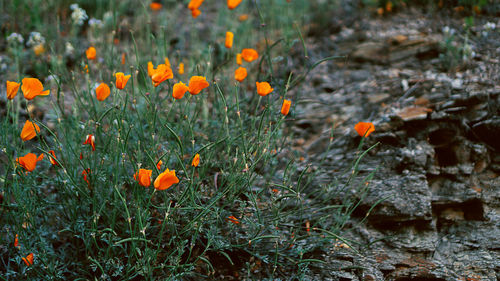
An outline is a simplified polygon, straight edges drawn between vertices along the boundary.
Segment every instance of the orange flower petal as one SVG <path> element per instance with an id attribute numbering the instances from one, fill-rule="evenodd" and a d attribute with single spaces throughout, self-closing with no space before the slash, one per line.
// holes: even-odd
<path id="1" fill-rule="evenodd" d="M 33 139 L 40 131 L 40 129 L 38 125 L 34 123 L 33 123 L 29 120 L 27 120 L 24 125 L 20 136 L 23 141 L 25 141 Z"/>
<path id="2" fill-rule="evenodd" d="M 52 150 L 50 150 L 49 153 L 52 157 L 49 157 L 49 160 L 51 164 L 55 166 L 59 166 L 58 162 L 55 160 L 57 159 L 55 155 L 55 152 Z"/>
<path id="3" fill-rule="evenodd" d="M 188 9 L 192 10 L 196 9 L 200 9 L 199 8 L 203 2 L 205 0 L 191 0 L 188 5 Z"/>
<path id="4" fill-rule="evenodd" d="M 184 63 L 180 62 L 182 63 L 179 63 L 178 69 L 178 73 L 181 75 L 185 74 L 184 73 Z"/>
<path id="5" fill-rule="evenodd" d="M 104 101 L 110 94 L 110 90 L 109 86 L 105 83 L 101 83 L 96 89 L 96 98 L 100 101 Z"/>
<path id="6" fill-rule="evenodd" d="M 6 87 L 7 99 L 11 100 L 12 99 L 16 96 L 18 91 L 21 84 L 16 82 L 8 81 L 6 83 Z"/>
<path id="7" fill-rule="evenodd" d="M 243 1 L 241 0 L 227 0 L 227 5 L 230 10 L 234 9 Z"/>
<path id="8" fill-rule="evenodd" d="M 123 75 L 125 74 L 121 72 L 117 72 L 115 75 L 116 79 L 116 87 L 119 89 L 123 89 L 126 85 L 131 76 L 132 75 Z"/>
<path id="9" fill-rule="evenodd" d="M 174 83 L 173 90 L 173 94 L 172 94 L 175 99 L 181 99 L 184 95 L 189 89 L 190 88 L 183 83 L 181 81 L 175 84 Z"/>
<path id="10" fill-rule="evenodd" d="M 88 60 L 92 60 L 96 59 L 96 49 L 92 46 L 88 48 L 85 53 L 86 53 L 86 56 Z"/>
<path id="11" fill-rule="evenodd" d="M 32 100 L 34 98 L 39 95 L 49 95 L 50 91 L 50 90 L 43 91 L 43 84 L 36 78 L 25 78 L 22 80 L 22 84 L 21 89 L 25 98 L 28 100 Z"/>
<path id="12" fill-rule="evenodd" d="M 255 49 L 247 48 L 245 49 L 243 49 L 241 53 L 242 55 L 242 57 L 245 61 L 250 62 L 254 61 L 254 60 L 258 59 L 259 56 L 257 51 Z"/>
<path id="13" fill-rule="evenodd" d="M 135 175 L 134 173 L 134 178 L 141 186 L 148 187 L 151 185 L 151 180 L 152 170 L 143 169 L 139 169 L 139 170 Z"/>
<path id="14" fill-rule="evenodd" d="M 16 158 L 16 161 L 18 164 L 29 172 L 32 172 L 36 167 L 37 161 L 39 161 L 38 157 L 33 153 L 29 153 L 24 156 Z"/>
<path id="15" fill-rule="evenodd" d="M 229 49 L 232 48 L 233 44 L 234 34 L 232 32 L 228 31 L 226 32 L 225 43 L 225 47 Z"/>
<path id="16" fill-rule="evenodd" d="M 240 68 L 236 69 L 234 76 L 235 80 L 239 81 L 237 82 L 242 82 L 247 76 L 247 72 L 246 68 L 242 67 L 238 67 Z"/>
<path id="17" fill-rule="evenodd" d="M 162 8 L 162 4 L 157 2 L 152 2 L 150 5 L 150 9 L 154 11 L 157 11 L 161 9 Z"/>
<path id="18" fill-rule="evenodd" d="M 285 116 L 289 113 L 290 108 L 291 104 L 291 101 L 289 100 L 284 99 L 281 110 L 281 114 Z"/>
<path id="19" fill-rule="evenodd" d="M 197 167 L 199 165 L 200 161 L 200 155 L 198 154 L 196 154 L 193 159 L 191 164 L 192 166 Z"/>
<path id="20" fill-rule="evenodd" d="M 194 76 L 190 78 L 188 89 L 189 87 L 189 91 L 192 95 L 196 95 L 200 93 L 203 89 L 208 87 L 209 85 L 209 83 L 207 82 L 205 77 L 201 76 Z"/>
<path id="21" fill-rule="evenodd" d="M 34 255 L 35 254 L 31 253 L 25 257 L 22 258 L 22 260 L 27 264 L 25 265 L 29 266 L 33 265 L 34 259 Z"/>
<path id="22" fill-rule="evenodd" d="M 265 96 L 272 92 L 273 92 L 274 88 L 273 90 L 268 82 L 256 82 L 257 92 L 260 96 Z"/>
<path id="23" fill-rule="evenodd" d="M 375 131 L 375 128 L 373 123 L 369 122 L 358 122 L 354 127 L 354 128 L 359 135 L 363 137 L 368 137 L 371 133 Z"/>
<path id="24" fill-rule="evenodd" d="M 169 188 L 174 184 L 178 183 L 179 181 L 175 174 L 175 170 L 171 170 L 167 169 L 162 173 L 155 179 L 154 184 L 155 189 L 160 190 L 165 190 Z"/>

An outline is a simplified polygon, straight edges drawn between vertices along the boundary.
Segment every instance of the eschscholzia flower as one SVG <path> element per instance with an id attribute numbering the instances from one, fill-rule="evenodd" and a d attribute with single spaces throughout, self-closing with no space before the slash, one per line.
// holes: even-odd
<path id="1" fill-rule="evenodd" d="M 162 8 L 162 4 L 157 2 L 152 2 L 150 5 L 150 9 L 154 11 L 158 11 Z"/>
<path id="2" fill-rule="evenodd" d="M 230 10 L 234 9 L 243 1 L 241 0 L 227 0 L 227 5 Z"/>
<path id="3" fill-rule="evenodd" d="M 229 49 L 232 48 L 233 43 L 234 35 L 232 32 L 228 31 L 226 32 L 225 43 L 225 47 Z"/>
<path id="4" fill-rule="evenodd" d="M 354 127 L 354 128 L 359 135 L 363 137 L 368 137 L 371 133 L 375 131 L 375 128 L 373 123 L 369 122 L 358 122 Z"/>
<path id="5" fill-rule="evenodd" d="M 96 96 L 97 100 L 102 101 L 104 101 L 110 94 L 110 90 L 109 86 L 105 83 L 101 83 L 96 89 Z"/>
<path id="6" fill-rule="evenodd" d="M 134 173 L 134 178 L 141 186 L 148 187 L 151 185 L 151 180 L 152 170 L 143 169 L 139 169 L 139 170 L 135 175 Z"/>
<path id="7" fill-rule="evenodd" d="M 272 92 L 273 92 L 274 88 L 273 90 L 268 82 L 256 82 L 257 92 L 260 96 L 265 96 Z"/>
<path id="8" fill-rule="evenodd" d="M 191 164 L 192 166 L 197 167 L 199 165 L 200 161 L 200 155 L 198 154 L 196 154 L 193 159 Z"/>
<path id="9" fill-rule="evenodd" d="M 157 169 L 160 170 L 163 163 L 162 160 L 159 160 L 156 165 Z"/>
<path id="10" fill-rule="evenodd" d="M 173 73 L 170 67 L 166 64 L 161 64 L 155 69 L 152 63 L 148 61 L 148 74 L 151 78 L 155 87 L 157 87 L 159 84 L 168 79 L 172 79 L 173 77 Z"/>
<path id="11" fill-rule="evenodd" d="M 20 136 L 23 141 L 25 141 L 33 139 L 40 131 L 40 129 L 38 125 L 34 123 L 29 120 L 27 120 L 24 125 Z"/>
<path id="12" fill-rule="evenodd" d="M 57 159 L 55 155 L 55 153 L 52 149 L 51 151 L 50 149 L 49 154 L 53 157 L 49 157 L 49 159 L 50 163 L 54 166 L 59 166 L 59 163 L 55 160 Z"/>
<path id="13" fill-rule="evenodd" d="M 25 98 L 28 100 L 31 100 L 37 96 L 42 95 L 40 96 L 45 96 L 50 94 L 50 90 L 43 90 L 43 84 L 36 78 L 25 78 L 22 80 L 22 84 L 21 89 Z"/>
<path id="14" fill-rule="evenodd" d="M 86 139 L 84 143 L 83 143 L 84 145 L 87 144 L 91 145 L 92 149 L 92 151 L 95 151 L 95 137 L 91 134 L 90 134 L 86 136 Z"/>
<path id="15" fill-rule="evenodd" d="M 249 17 L 249 15 L 247 14 L 241 14 L 238 18 L 239 21 L 241 22 L 246 21 Z"/>
<path id="16" fill-rule="evenodd" d="M 123 52 L 121 58 L 121 64 L 124 65 L 125 65 L 126 61 L 126 54 L 127 53 Z"/>
<path id="17" fill-rule="evenodd" d="M 251 62 L 255 60 L 259 57 L 258 53 L 255 49 L 247 48 L 245 49 L 243 49 L 241 53 L 244 60 L 248 62 Z"/>
<path id="18" fill-rule="evenodd" d="M 184 73 L 184 63 L 180 62 L 182 63 L 179 63 L 178 69 L 178 73 L 181 75 L 185 74 Z"/>
<path id="19" fill-rule="evenodd" d="M 36 167 L 37 162 L 42 160 L 44 158 L 44 154 L 40 154 L 37 158 L 36 154 L 32 153 L 29 153 L 24 156 L 16 158 L 16 162 L 22 167 L 29 172 L 32 172 Z"/>
<path id="20" fill-rule="evenodd" d="M 171 68 L 171 64 L 169 59 L 167 58 L 169 57 L 165 57 L 164 60 L 164 64 L 169 68 Z"/>
<path id="21" fill-rule="evenodd" d="M 209 85 L 209 83 L 207 82 L 205 77 L 201 76 L 193 76 L 192 78 L 191 76 L 189 83 L 188 90 L 192 95 L 196 95 L 200 93 L 203 89 L 208 87 Z"/>
<path id="22" fill-rule="evenodd" d="M 14 247 L 18 247 L 19 245 L 18 234 L 16 234 L 15 237 L 14 243 Z"/>
<path id="23" fill-rule="evenodd" d="M 6 87 L 7 99 L 11 100 L 16 96 L 18 91 L 21 84 L 16 82 L 11 81 L 7 81 L 6 83 Z"/>
<path id="24" fill-rule="evenodd" d="M 96 49 L 92 46 L 88 48 L 85 53 L 86 53 L 86 55 L 87 59 L 92 60 L 96 59 Z"/>
<path id="25" fill-rule="evenodd" d="M 83 178 L 86 183 L 87 181 L 87 184 L 91 184 L 90 183 L 88 179 L 88 177 L 91 172 L 90 168 L 83 170 L 82 173 Z"/>
<path id="26" fill-rule="evenodd" d="M 242 65 L 242 57 L 241 53 L 238 53 L 236 56 L 236 62 L 238 65 Z"/>
<path id="27" fill-rule="evenodd" d="M 285 116 L 289 113 L 290 108 L 291 104 L 291 101 L 289 100 L 284 99 L 281 110 L 281 114 Z"/>
<path id="28" fill-rule="evenodd" d="M 203 2 L 205 0 L 191 0 L 188 5 L 188 9 L 192 10 L 196 9 L 200 9 L 199 8 Z"/>
<path id="29" fill-rule="evenodd" d="M 238 82 L 242 82 L 247 76 L 247 72 L 246 68 L 242 67 L 239 67 L 239 68 L 235 70 L 234 77 Z"/>
<path id="30" fill-rule="evenodd" d="M 239 219 L 234 216 L 229 216 L 226 220 L 235 224 L 240 224 L 240 223 Z"/>
<path id="31" fill-rule="evenodd" d="M 34 259 L 34 255 L 35 254 L 31 253 L 29 254 L 25 257 L 22 258 L 22 260 L 27 264 L 25 265 L 29 266 L 33 265 Z"/>
<path id="32" fill-rule="evenodd" d="M 126 85 L 131 76 L 132 75 L 123 75 L 125 74 L 121 72 L 117 72 L 115 75 L 116 79 L 116 87 L 119 89 L 123 89 Z"/>
<path id="33" fill-rule="evenodd" d="M 173 94 L 172 94 L 175 99 L 181 99 L 184 95 L 189 89 L 190 88 L 183 83 L 181 81 L 175 84 L 174 83 L 173 90 Z"/>
<path id="34" fill-rule="evenodd" d="M 172 186 L 173 184 L 177 184 L 179 181 L 175 174 L 175 170 L 171 170 L 167 169 L 162 173 L 155 179 L 154 184 L 155 189 L 160 190 L 165 190 Z"/>
<path id="35" fill-rule="evenodd" d="M 192 11 L 191 9 L 192 17 L 195 18 L 197 18 L 200 14 L 201 16 L 201 10 L 197 9 L 193 9 Z"/>

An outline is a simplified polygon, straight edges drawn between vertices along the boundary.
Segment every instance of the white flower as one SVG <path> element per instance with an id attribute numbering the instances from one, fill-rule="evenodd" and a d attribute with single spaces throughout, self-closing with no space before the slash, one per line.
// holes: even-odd
<path id="1" fill-rule="evenodd" d="M 28 47 L 31 47 L 39 45 L 43 45 L 45 42 L 45 38 L 38 32 L 31 32 L 29 38 L 27 42 Z"/>
<path id="2" fill-rule="evenodd" d="M 66 42 L 65 47 L 65 53 L 68 55 L 72 55 L 74 52 L 74 48 L 70 42 Z"/>
<path id="3" fill-rule="evenodd" d="M 24 41 L 23 36 L 19 34 L 14 32 L 7 37 L 7 42 L 12 44 L 17 43 L 22 44 Z"/>
<path id="4" fill-rule="evenodd" d="M 487 30 L 494 30 L 496 28 L 496 24 L 492 22 L 487 22 L 487 23 L 483 25 L 483 28 Z"/>
<path id="5" fill-rule="evenodd" d="M 88 17 L 85 10 L 79 7 L 78 4 L 72 4 L 71 6 L 70 4 L 70 9 L 73 10 L 71 17 L 75 25 L 83 25 L 84 21 L 88 19 Z"/>
<path id="6" fill-rule="evenodd" d="M 452 35 L 456 32 L 455 31 L 454 29 L 449 27 L 450 26 L 446 26 L 442 28 L 443 33 L 444 33 L 448 35 Z"/>
<path id="7" fill-rule="evenodd" d="M 103 24 L 101 20 L 93 18 L 92 17 L 89 21 L 89 25 L 93 28 L 102 28 L 103 26 Z"/>

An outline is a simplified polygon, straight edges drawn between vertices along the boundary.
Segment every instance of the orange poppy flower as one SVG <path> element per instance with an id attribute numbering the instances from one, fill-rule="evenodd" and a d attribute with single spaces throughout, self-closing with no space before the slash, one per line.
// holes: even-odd
<path id="1" fill-rule="evenodd" d="M 260 96 L 265 96 L 272 92 L 273 92 L 274 88 L 273 90 L 268 82 L 256 82 L 257 92 Z"/>
<path id="2" fill-rule="evenodd" d="M 35 254 L 31 253 L 29 254 L 25 257 L 22 258 L 22 260 L 27 264 L 25 265 L 29 266 L 33 265 L 34 259 L 34 255 Z"/>
<path id="3" fill-rule="evenodd" d="M 160 170 L 163 163 L 162 160 L 159 160 L 157 164 L 156 165 L 157 169 Z"/>
<path id="4" fill-rule="evenodd" d="M 84 71 L 87 73 L 89 73 L 88 65 L 86 64 L 84 67 Z"/>
<path id="5" fill-rule="evenodd" d="M 375 128 L 373 123 L 369 122 L 358 122 L 354 127 L 354 128 L 360 136 L 364 137 L 368 137 L 371 133 L 375 131 Z"/>
<path id="6" fill-rule="evenodd" d="M 134 173 L 134 178 L 141 186 L 148 187 L 151 185 L 151 180 L 152 170 L 143 169 L 139 169 L 139 170 L 135 175 Z"/>
<path id="7" fill-rule="evenodd" d="M 238 53 L 236 56 L 236 62 L 238 65 L 242 65 L 242 57 L 241 53 Z"/>
<path id="8" fill-rule="evenodd" d="M 95 151 L 95 137 L 91 134 L 90 134 L 86 136 L 86 139 L 84 143 L 83 143 L 84 145 L 87 144 L 91 145 L 92 149 L 92 151 Z"/>
<path id="9" fill-rule="evenodd" d="M 43 44 L 39 44 L 35 46 L 34 45 L 33 50 L 36 56 L 39 56 L 45 52 L 45 48 Z"/>
<path id="10" fill-rule="evenodd" d="M 88 177 L 91 172 L 90 168 L 83 170 L 82 173 L 83 178 L 86 183 L 87 181 L 87 184 L 91 184 L 90 183 L 88 179 Z"/>
<path id="11" fill-rule="evenodd" d="M 258 53 L 255 49 L 247 48 L 245 49 L 243 49 L 241 53 L 244 60 L 248 62 L 251 62 L 255 60 L 259 57 Z"/>
<path id="12" fill-rule="evenodd" d="M 148 74 L 151 78 L 155 87 L 156 87 L 161 83 L 168 79 L 172 79 L 173 77 L 173 73 L 170 67 L 166 64 L 161 64 L 155 69 L 152 63 L 148 61 Z"/>
<path id="13" fill-rule="evenodd" d="M 175 170 L 171 170 L 167 169 L 162 173 L 155 179 L 154 184 L 155 189 L 160 190 L 165 190 L 172 186 L 173 184 L 177 184 L 179 181 L 175 174 Z"/>
<path id="14" fill-rule="evenodd" d="M 32 172 L 36 167 L 37 162 L 42 160 L 44 158 L 44 154 L 40 154 L 37 158 L 36 154 L 32 153 L 29 153 L 25 155 L 26 156 L 16 158 L 16 161 L 18 164 L 29 172 Z"/>
<path id="15" fill-rule="evenodd" d="M 6 87 L 7 99 L 12 100 L 17 94 L 19 88 L 21 84 L 16 82 L 8 81 L 6 83 Z"/>
<path id="16" fill-rule="evenodd" d="M 290 108 L 291 104 L 291 101 L 289 100 L 284 99 L 281 110 L 281 114 L 285 116 L 289 113 Z"/>
<path id="17" fill-rule="evenodd" d="M 234 9 L 243 1 L 241 0 L 227 0 L 227 5 L 230 10 Z"/>
<path id="18" fill-rule="evenodd" d="M 200 161 L 200 155 L 198 154 L 196 154 L 193 159 L 191 164 L 192 166 L 197 167 L 199 165 Z"/>
<path id="19" fill-rule="evenodd" d="M 169 68 L 171 68 L 171 64 L 169 59 L 167 58 L 169 57 L 165 57 L 164 61 L 166 66 Z"/>
<path id="20" fill-rule="evenodd" d="M 104 101 L 110 94 L 110 90 L 109 86 L 105 83 L 101 83 L 96 89 L 96 98 L 100 101 Z"/>
<path id="21" fill-rule="evenodd" d="M 49 160 L 51 164 L 55 166 L 59 166 L 59 163 L 55 160 L 57 159 L 55 155 L 55 152 L 52 150 L 49 151 L 49 152 L 52 157 L 49 157 Z"/>
<path id="22" fill-rule="evenodd" d="M 182 75 L 184 74 L 184 63 L 180 62 L 182 63 L 179 63 L 178 70 L 179 74 Z"/>
<path id="23" fill-rule="evenodd" d="M 194 76 L 190 78 L 189 84 L 188 88 L 189 87 L 188 91 L 193 95 L 196 95 L 200 93 L 203 89 L 208 87 L 209 85 L 209 83 L 207 82 L 205 77 L 201 76 Z"/>
<path id="24" fill-rule="evenodd" d="M 179 81 L 178 83 L 174 84 L 173 89 L 173 94 L 172 94 L 175 99 L 181 99 L 184 95 L 189 89 L 190 88 L 183 83 L 184 82 Z"/>
<path id="25" fill-rule="evenodd" d="M 232 48 L 233 43 L 234 35 L 232 32 L 228 31 L 226 32 L 225 43 L 225 47 L 229 49 Z"/>
<path id="26" fill-rule="evenodd" d="M 192 11 L 191 9 L 192 17 L 195 18 L 197 18 L 200 14 L 201 16 L 201 11 L 198 9 L 193 9 Z"/>
<path id="27" fill-rule="evenodd" d="M 239 67 L 239 68 L 235 70 L 234 77 L 238 82 L 242 82 L 247 76 L 247 72 L 246 68 L 242 67 Z"/>
<path id="28" fill-rule="evenodd" d="M 85 53 L 86 53 L 86 56 L 88 60 L 92 60 L 96 59 L 96 49 L 92 46 L 88 48 Z"/>
<path id="29" fill-rule="evenodd" d="M 29 120 L 27 120 L 24 125 L 20 136 L 23 141 L 25 141 L 33 139 L 40 131 L 40 129 L 38 125 L 34 123 Z"/>
<path id="30" fill-rule="evenodd" d="M 14 245 L 14 247 L 18 247 L 19 246 L 18 235 L 17 233 L 15 236 Z"/>
<path id="31" fill-rule="evenodd" d="M 125 74 L 121 72 L 117 72 L 115 75 L 116 79 L 116 87 L 119 89 L 123 89 L 126 85 L 131 76 L 132 75 L 123 75 Z"/>
<path id="32" fill-rule="evenodd" d="M 50 94 L 50 90 L 43 90 L 43 84 L 36 78 L 25 78 L 22 80 L 22 84 L 21 89 L 25 98 L 28 100 L 31 100 L 37 96 L 41 95 L 45 96 Z"/>
<path id="33" fill-rule="evenodd" d="M 121 58 L 121 63 L 123 66 L 126 62 L 126 54 L 127 53 L 123 52 Z"/>
<path id="34" fill-rule="evenodd" d="M 152 2 L 150 5 L 150 9 L 154 11 L 157 11 L 161 9 L 162 8 L 162 4 L 157 2 Z"/>
<path id="35" fill-rule="evenodd" d="M 238 220 L 235 216 L 229 216 L 226 220 L 235 224 L 240 224 L 239 218 Z"/>
<path id="36" fill-rule="evenodd" d="M 238 18 L 239 21 L 241 22 L 246 21 L 249 17 L 249 15 L 247 14 L 241 14 Z"/>
<path id="37" fill-rule="evenodd" d="M 203 2 L 205 0 L 191 0 L 188 5 L 188 9 L 192 10 L 196 9 L 200 9 L 199 8 Z"/>

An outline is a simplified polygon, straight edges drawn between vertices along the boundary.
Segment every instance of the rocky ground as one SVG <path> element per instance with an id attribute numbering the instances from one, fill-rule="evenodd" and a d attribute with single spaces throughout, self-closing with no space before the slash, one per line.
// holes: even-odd
<path id="1" fill-rule="evenodd" d="M 349 19 L 332 19 L 330 29 L 319 32 L 312 26 L 307 44 L 311 62 L 329 55 L 347 56 L 343 59 L 322 64 L 312 71 L 306 83 L 294 90 L 294 94 L 303 93 L 296 108 L 296 118 L 291 128 L 295 133 L 295 149 L 302 151 L 310 163 L 319 163 L 320 159 L 326 159 L 321 166 L 315 165 L 322 172 L 315 180 L 318 186 L 333 181 L 338 171 L 346 170 L 355 158 L 360 139 L 352 128 L 357 121 L 373 121 L 377 130 L 367 138 L 364 148 L 380 142 L 361 162 L 360 171 L 363 176 L 376 169 L 375 178 L 369 183 L 370 189 L 347 229 L 349 238 L 366 245 L 358 249 L 360 254 L 333 246 L 322 255 L 329 265 L 320 267 L 312 279 L 345 280 L 500 280 L 500 83 L 500 34 L 498 30 L 484 37 L 480 29 L 487 21 L 500 25 L 498 18 L 477 15 L 470 36 L 474 53 L 467 63 L 451 70 L 443 68 L 444 41 L 446 36 L 443 32 L 444 25 L 463 33 L 463 18 L 450 11 L 429 15 L 418 9 L 409 9 L 386 17 L 354 15 Z M 332 124 L 336 125 L 331 149 L 325 153 L 329 141 Z M 380 199 L 385 199 L 372 210 L 368 212 Z M 367 224 L 356 224 L 365 217 Z"/>

